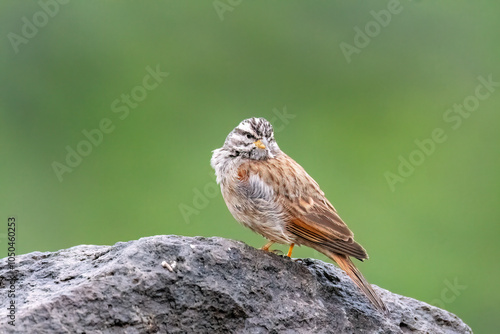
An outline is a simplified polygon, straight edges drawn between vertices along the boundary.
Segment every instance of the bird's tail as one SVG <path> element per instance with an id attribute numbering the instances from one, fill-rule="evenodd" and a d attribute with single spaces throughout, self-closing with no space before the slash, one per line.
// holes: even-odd
<path id="1" fill-rule="evenodd" d="M 371 286 L 354 264 L 348 256 L 329 252 L 329 257 L 337 263 L 348 275 L 367 297 L 376 308 L 386 314 L 388 313 L 388 309 L 380 298 L 375 292 Z"/>

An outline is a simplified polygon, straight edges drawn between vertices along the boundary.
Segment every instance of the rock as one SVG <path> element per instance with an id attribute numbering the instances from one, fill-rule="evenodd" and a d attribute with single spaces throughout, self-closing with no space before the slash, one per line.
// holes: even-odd
<path id="1" fill-rule="evenodd" d="M 98 246 L 82 245 L 55 252 L 36 252 L 16 257 L 17 280 L 15 284 L 15 327 L 6 323 L 11 320 L 4 315 L 0 319 L 0 332 L 6 333 L 277 333 L 472 333 L 471 329 L 456 316 L 446 311 L 416 300 L 395 294 L 374 286 L 390 310 L 390 316 L 385 316 L 374 309 L 366 298 L 343 272 L 334 265 L 317 260 L 305 259 L 297 261 L 253 248 L 240 242 L 219 238 L 168 236 L 155 236 L 127 242 L 120 242 L 112 246 Z M 0 303 L 3 315 L 10 301 L 9 294 L 11 273 L 6 257 L 0 261 Z"/>

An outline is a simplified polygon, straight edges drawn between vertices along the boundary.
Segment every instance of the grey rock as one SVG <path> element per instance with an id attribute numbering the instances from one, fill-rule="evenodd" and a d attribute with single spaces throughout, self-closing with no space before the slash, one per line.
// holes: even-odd
<path id="1" fill-rule="evenodd" d="M 471 329 L 454 314 L 408 297 L 398 295 L 374 286 L 390 310 L 390 315 L 384 315 L 375 310 L 348 277 L 334 265 L 311 259 L 294 260 L 255 249 L 240 242 L 219 238 L 168 236 L 155 236 L 108 246 L 82 245 L 55 252 L 36 252 L 18 256 L 16 262 L 15 300 L 16 304 L 15 326 L 8 325 L 5 314 L 12 272 L 6 258 L 0 261 L 0 304 L 3 311 L 0 320 L 0 332 L 5 333 L 433 333 L 472 333 Z"/>

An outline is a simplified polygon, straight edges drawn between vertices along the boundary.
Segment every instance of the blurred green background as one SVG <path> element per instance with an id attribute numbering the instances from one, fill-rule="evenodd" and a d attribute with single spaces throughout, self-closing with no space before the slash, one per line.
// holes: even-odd
<path id="1" fill-rule="evenodd" d="M 387 1 L 247 1 L 237 2 L 125 1 L 73 1 L 55 6 L 52 0 L 37 2 L 0 2 L 0 139 L 0 167 L 1 257 L 6 255 L 6 219 L 13 214 L 18 219 L 17 252 L 52 251 L 81 244 L 109 244 L 160 234 L 219 236 L 243 241 L 259 248 L 266 240 L 239 225 L 230 215 L 217 188 L 209 162 L 212 150 L 221 146 L 227 134 L 243 119 L 254 116 L 265 117 L 274 124 L 279 145 L 315 178 L 372 258 L 359 265 L 369 281 L 397 293 L 423 300 L 454 312 L 479 333 L 496 333 L 500 294 L 498 285 L 500 160 L 499 156 L 500 86 L 480 87 L 479 75 L 500 83 L 499 3 L 488 1 L 402 1 L 387 18 Z M 428 139 L 436 128 L 441 128 L 447 138 L 422 159 L 415 141 Z M 385 173 L 397 174 L 401 157 L 418 162 L 412 174 L 398 179 L 391 189 Z M 113 131 L 93 138 L 99 145 L 86 146 L 84 132 L 98 128 L 103 119 Z M 293 256 L 329 260 L 308 248 L 297 248 Z M 66 163 L 68 148 L 88 154 L 71 166 Z M 466 117 L 446 110 L 466 102 L 473 111 Z M 358 49 L 346 57 L 341 47 L 348 44 Z M 68 166 L 58 178 L 53 162 Z M 473 97 L 477 90 L 490 96 L 479 101 Z M 357 29 L 369 29 L 370 36 L 362 37 Z M 148 72 L 158 70 L 163 73 L 156 80 Z"/>

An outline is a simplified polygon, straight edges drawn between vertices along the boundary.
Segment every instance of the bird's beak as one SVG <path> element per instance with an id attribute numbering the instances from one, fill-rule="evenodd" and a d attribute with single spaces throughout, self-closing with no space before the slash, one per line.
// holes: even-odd
<path id="1" fill-rule="evenodd" d="M 266 149 L 266 146 L 263 144 L 261 140 L 256 140 L 258 141 L 254 142 L 254 145 L 258 148 L 262 149 Z"/>

